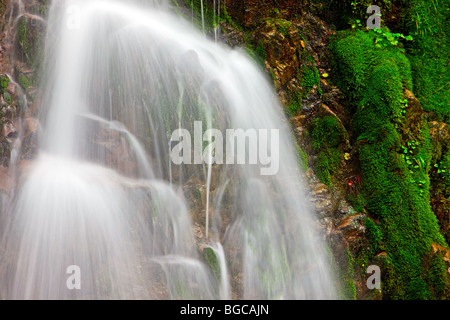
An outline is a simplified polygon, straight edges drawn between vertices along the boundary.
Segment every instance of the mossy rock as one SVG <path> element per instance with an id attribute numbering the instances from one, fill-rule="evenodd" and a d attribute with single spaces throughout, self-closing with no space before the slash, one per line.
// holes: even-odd
<path id="1" fill-rule="evenodd" d="M 357 138 L 356 144 L 358 148 L 362 178 L 363 194 L 369 213 L 380 221 L 376 229 L 373 224 L 369 235 L 373 248 L 384 247 L 387 257 L 382 288 L 383 298 L 402 299 L 419 299 L 438 298 L 427 280 L 425 263 L 429 258 L 432 242 L 447 246 L 439 230 L 439 224 L 430 206 L 430 186 L 428 174 L 430 169 L 432 149 L 426 122 L 420 110 L 409 110 L 404 103 L 410 101 L 404 90 L 411 90 L 412 79 L 408 59 L 395 47 L 379 47 L 374 40 L 375 36 L 372 32 L 357 31 L 339 33 L 336 41 L 331 46 L 334 59 L 334 73 L 337 77 L 336 82 L 349 99 L 353 113 L 353 128 Z M 415 115 L 408 125 L 417 127 L 412 130 L 407 130 L 403 123 L 408 123 L 405 116 L 410 112 Z"/>
<path id="2" fill-rule="evenodd" d="M 430 117 L 434 120 L 450 122 L 450 116 L 450 70 L 448 62 L 449 57 L 448 53 L 450 49 L 450 30 L 448 23 L 450 16 L 450 1 L 428 1 L 410 0 L 408 4 L 406 21 L 407 25 L 405 29 L 414 36 L 415 41 L 411 42 L 407 47 L 408 56 L 411 62 L 414 84 L 414 92 L 421 103 L 425 111 L 430 112 Z"/>
<path id="3" fill-rule="evenodd" d="M 19 48 L 17 57 L 27 63 L 30 68 L 37 70 L 41 61 L 43 57 L 43 42 L 45 27 L 43 20 L 31 15 L 25 14 L 19 18 L 17 25 L 17 43 Z"/>
<path id="4" fill-rule="evenodd" d="M 210 268 L 217 280 L 220 280 L 221 276 L 220 264 L 219 263 L 217 256 L 215 252 L 212 248 L 208 247 L 203 250 L 203 255 L 206 262 Z"/>
<path id="5" fill-rule="evenodd" d="M 344 154 L 344 151 L 348 137 L 348 133 L 340 120 L 336 115 L 329 111 L 329 113 L 322 112 L 315 118 L 313 120 L 311 128 L 311 137 L 313 149 L 317 155 L 316 161 L 314 166 L 314 170 L 321 182 L 331 187 L 333 183 L 333 177 L 337 172 Z"/>

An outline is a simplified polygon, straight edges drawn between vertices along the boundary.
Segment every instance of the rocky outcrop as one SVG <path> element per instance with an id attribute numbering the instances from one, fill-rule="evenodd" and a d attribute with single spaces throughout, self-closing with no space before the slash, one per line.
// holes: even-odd
<path id="1" fill-rule="evenodd" d="M 244 27 L 253 28 L 258 26 L 265 21 L 269 17 L 273 17 L 282 16 L 288 19 L 292 18 L 301 13 L 301 9 L 305 7 L 307 1 L 299 0 L 225 0 L 225 5 L 229 14 Z"/>
<path id="2" fill-rule="evenodd" d="M 231 47 L 248 47 L 272 81 L 285 110 L 290 119 L 296 140 L 307 161 L 305 178 L 310 188 L 310 199 L 316 211 L 319 224 L 332 250 L 337 268 L 342 275 L 343 298 L 376 299 L 383 297 L 382 291 L 370 291 L 365 284 L 367 263 L 372 263 L 382 266 L 389 266 L 389 253 L 383 248 L 373 244 L 373 236 L 381 222 L 367 208 L 361 196 L 361 172 L 358 148 L 352 126 L 352 112 L 348 106 L 348 102 L 336 85 L 330 61 L 329 42 L 335 31 L 321 19 L 310 12 L 310 2 L 301 0 L 224 0 L 219 39 Z M 40 104 L 35 97 L 36 72 L 41 56 L 40 48 L 45 22 L 40 17 L 46 14 L 46 1 L 26 0 L 23 7 L 7 4 L 2 15 L 4 28 L 0 45 L 1 119 L 0 153 L 0 190 L 8 191 L 13 182 L 8 173 L 9 158 L 18 138 L 18 119 L 23 116 L 23 132 L 20 143 L 23 162 L 36 157 L 39 124 L 35 117 Z M 397 127 L 403 142 L 428 130 L 430 142 L 433 148 L 430 172 L 430 202 L 446 241 L 450 243 L 450 190 L 447 177 L 450 170 L 449 137 L 448 125 L 443 121 L 424 122 L 425 114 L 420 104 L 411 91 L 405 90 L 405 98 L 408 106 L 405 111 L 407 115 Z M 109 165 L 126 175 L 135 175 L 137 168 L 131 165 L 135 160 L 123 135 L 97 123 L 92 130 L 95 142 Z M 191 206 L 190 210 L 195 213 L 193 231 L 199 247 L 203 248 L 205 238 L 203 222 L 206 192 L 205 182 L 192 177 L 183 187 L 183 192 Z M 450 266 L 449 249 L 433 243 L 431 256 L 442 255 L 443 260 Z M 6 24 L 6 17 L 20 14 L 15 27 Z M 211 7 L 214 1 L 204 0 L 205 6 Z M 385 268 L 383 276 L 392 271 Z M 122 162 L 112 162 L 119 157 Z"/>

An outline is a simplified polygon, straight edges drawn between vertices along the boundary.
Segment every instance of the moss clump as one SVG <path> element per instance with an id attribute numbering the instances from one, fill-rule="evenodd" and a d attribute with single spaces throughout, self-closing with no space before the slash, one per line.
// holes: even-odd
<path id="1" fill-rule="evenodd" d="M 448 290 L 449 286 L 449 282 L 447 276 L 447 268 L 441 252 L 437 251 L 432 257 L 427 268 L 426 280 L 428 285 L 431 289 L 431 298 L 436 299 L 446 299 L 450 298 Z"/>
<path id="2" fill-rule="evenodd" d="M 308 157 L 305 151 L 297 144 L 296 145 L 296 149 L 298 158 L 298 162 L 301 168 L 305 171 L 308 169 Z"/>
<path id="3" fill-rule="evenodd" d="M 311 138 L 312 136 L 312 143 L 314 150 L 317 154 L 317 159 L 314 168 L 316 174 L 321 181 L 328 186 L 332 186 L 332 177 L 339 167 L 343 154 L 343 145 L 347 138 L 347 132 L 342 124 L 336 116 L 326 115 L 322 117 L 318 117 L 313 120 Z"/>
<path id="4" fill-rule="evenodd" d="M 368 237 L 370 248 L 373 254 L 375 254 L 381 251 L 382 247 L 383 235 L 382 231 L 378 225 L 371 219 L 370 218 L 366 218 L 364 222 L 364 223 Z"/>
<path id="5" fill-rule="evenodd" d="M 354 111 L 353 120 L 354 130 L 358 137 L 359 157 L 362 174 L 363 194 L 370 214 L 374 215 L 380 222 L 381 237 L 377 231 L 374 235 L 378 242 L 382 238 L 381 244 L 385 249 L 388 257 L 386 265 L 387 276 L 384 280 L 383 289 L 384 298 L 413 299 L 422 299 L 431 298 L 431 287 L 426 283 L 425 271 L 423 263 L 428 256 L 433 242 L 445 245 L 445 241 L 439 231 L 439 226 L 429 204 L 430 195 L 426 175 L 430 168 L 431 150 L 426 124 L 421 118 L 414 124 L 418 128 L 407 137 L 403 136 L 396 121 L 404 105 L 404 89 L 409 89 L 411 81 L 407 58 L 396 48 L 376 46 L 372 32 L 355 31 L 357 32 L 343 32 L 331 47 L 334 55 L 334 72 L 338 77 L 337 82 L 349 99 Z M 411 159 L 422 163 L 410 165 L 402 154 L 407 139 L 420 142 Z M 424 179 L 424 184 L 417 183 L 416 179 Z"/>
<path id="6" fill-rule="evenodd" d="M 19 73 L 18 78 L 18 82 L 26 91 L 30 87 L 31 83 L 29 78 L 22 73 Z"/>
<path id="7" fill-rule="evenodd" d="M 42 39 L 42 35 L 44 31 L 44 28 L 41 22 L 35 20 L 35 18 L 29 18 L 24 16 L 19 19 L 17 30 L 17 41 L 19 45 L 22 56 L 22 60 L 28 64 L 28 66 L 34 70 L 38 70 L 39 67 L 44 55 L 43 48 Z"/>
<path id="8" fill-rule="evenodd" d="M 0 94 L 2 94 L 3 95 L 6 91 L 8 85 L 10 81 L 9 77 L 5 75 L 1 75 L 3 76 L 0 76 Z"/>
<path id="9" fill-rule="evenodd" d="M 410 58 L 412 68 L 415 94 L 421 103 L 425 111 L 433 112 L 436 119 L 441 120 L 450 121 L 450 84 L 449 53 L 450 47 L 449 43 L 450 37 L 449 19 L 450 11 L 450 1 L 423 1 L 413 0 L 409 1 L 408 12 L 408 22 L 407 29 L 414 37 L 415 41 L 407 46 L 408 57 Z"/>
<path id="10" fill-rule="evenodd" d="M 212 248 L 208 247 L 203 250 L 203 252 L 204 258 L 217 280 L 220 280 L 221 272 L 219 262 L 217 256 L 215 252 Z"/>
<path id="11" fill-rule="evenodd" d="M 353 257 L 347 244 L 344 253 L 345 259 L 344 264 L 342 268 L 341 289 L 341 293 L 342 299 L 349 300 L 356 300 L 357 292 L 355 282 L 355 271 L 354 266 L 355 262 Z"/>

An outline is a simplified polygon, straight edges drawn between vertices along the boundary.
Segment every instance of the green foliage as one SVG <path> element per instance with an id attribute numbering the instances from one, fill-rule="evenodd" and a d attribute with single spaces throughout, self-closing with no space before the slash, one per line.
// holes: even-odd
<path id="1" fill-rule="evenodd" d="M 415 94 L 421 103 L 425 111 L 432 112 L 434 116 L 437 120 L 443 120 L 448 122 L 450 119 L 450 85 L 449 52 L 450 48 L 449 44 L 450 34 L 449 22 L 450 14 L 450 1 L 425 1 L 411 0 L 408 9 L 408 30 L 414 37 L 415 41 L 407 46 L 408 56 L 411 62 L 414 81 Z"/>
<path id="2" fill-rule="evenodd" d="M 332 187 L 332 175 L 338 170 L 341 158 L 341 151 L 335 148 L 330 148 L 332 149 L 327 149 L 320 151 L 317 157 L 316 163 L 314 167 L 315 172 L 320 181 L 328 186 Z"/>
<path id="3" fill-rule="evenodd" d="M 378 226 L 374 223 L 372 219 L 368 218 L 364 219 L 364 224 L 367 232 L 371 250 L 372 250 L 373 255 L 374 254 L 378 253 L 381 249 L 382 245 L 383 235 L 382 231 L 379 226 Z"/>
<path id="4" fill-rule="evenodd" d="M 38 25 L 34 25 L 34 22 L 23 16 L 19 20 L 17 28 L 17 40 L 21 50 L 24 60 L 28 65 L 31 69 L 37 70 L 42 60 L 44 54 L 43 50 L 43 46 L 41 42 L 42 31 Z"/>
<path id="5" fill-rule="evenodd" d="M 203 250 L 203 252 L 205 260 L 210 267 L 213 273 L 217 280 L 221 280 L 220 279 L 221 272 L 219 263 L 215 252 L 212 248 L 208 247 Z"/>
<path id="6" fill-rule="evenodd" d="M 30 84 L 30 82 L 28 78 L 22 73 L 20 73 L 18 77 L 18 82 L 22 87 L 23 88 L 26 90 L 29 88 Z"/>
<path id="7" fill-rule="evenodd" d="M 447 276 L 447 268 L 444 260 L 440 251 L 437 251 L 432 257 L 427 269 L 426 280 L 428 285 L 431 289 L 431 298 L 435 299 L 439 299 L 448 298 L 448 294 L 447 290 L 449 283 Z"/>
<path id="8" fill-rule="evenodd" d="M 379 47 L 384 46 L 388 46 L 390 45 L 398 49 L 401 53 L 405 53 L 405 50 L 401 41 L 400 43 L 400 39 L 402 39 L 406 41 L 412 41 L 413 39 L 412 35 L 404 36 L 403 34 L 399 33 L 391 33 L 387 27 L 385 27 L 381 29 L 375 29 L 374 32 L 378 35 L 375 40 L 376 46 Z"/>
<path id="9" fill-rule="evenodd" d="M 289 37 L 289 33 L 288 31 L 291 27 L 292 26 L 291 22 L 283 19 L 278 19 L 274 21 L 278 31 L 285 37 Z"/>
<path id="10" fill-rule="evenodd" d="M 359 30 L 355 32 L 341 32 L 338 37 L 337 41 L 333 42 L 330 46 L 334 56 L 333 67 L 336 77 L 337 84 L 350 100 L 351 104 L 355 106 L 366 103 L 371 99 L 387 99 L 391 100 L 395 97 L 395 104 L 399 107 L 404 100 L 402 92 L 398 89 L 403 86 L 407 89 L 412 90 L 412 80 L 410 66 L 408 59 L 399 51 L 392 47 L 384 47 L 375 45 L 378 34 L 374 31 L 370 31 L 366 32 Z M 376 86 L 366 86 L 367 81 L 374 82 L 383 86 L 382 88 L 376 88 Z M 392 84 L 397 85 L 397 88 L 388 88 Z M 372 90 L 370 95 L 367 94 L 366 90 Z M 378 67 L 375 72 L 371 72 L 374 67 Z M 394 67 L 394 71 L 389 69 Z M 367 79 L 369 75 L 372 79 Z M 396 82 L 400 78 L 400 83 Z M 397 95 L 393 98 L 391 95 Z M 372 94 L 376 94 L 375 98 Z"/>
<path id="11" fill-rule="evenodd" d="M 370 240 L 375 249 L 382 245 L 388 256 L 387 271 L 383 286 L 383 293 L 385 297 L 401 299 L 422 299 L 429 298 L 431 289 L 425 280 L 423 262 L 430 251 L 431 243 L 445 244 L 436 219 L 430 207 L 429 180 L 426 175 L 430 167 L 431 151 L 429 137 L 421 130 L 405 142 L 396 122 L 405 108 L 404 88 L 411 89 L 411 74 L 406 57 L 398 50 L 391 46 L 376 46 L 374 32 L 355 31 L 357 32 L 342 32 L 335 43 L 331 46 L 334 57 L 334 74 L 338 75 L 336 81 L 350 100 L 354 111 L 353 126 L 358 138 L 360 164 L 362 173 L 363 192 L 369 212 L 381 221 L 379 228 L 367 221 Z M 426 129 L 424 123 L 420 122 L 421 129 Z"/>
<path id="12" fill-rule="evenodd" d="M 314 118 L 313 123 L 312 140 L 314 149 L 317 150 L 328 148 L 333 148 L 338 147 L 341 143 L 345 141 L 346 134 L 345 129 L 342 125 L 337 117 L 329 115 L 327 115 L 321 118 Z"/>
<path id="13" fill-rule="evenodd" d="M 364 197 L 361 192 L 357 192 L 355 193 L 349 193 L 347 196 L 347 201 L 349 202 L 356 212 L 361 213 L 363 213 L 366 205 Z"/>
<path id="14" fill-rule="evenodd" d="M 318 95 L 320 96 L 323 94 L 322 90 L 320 86 L 320 75 L 314 61 L 311 56 L 307 56 L 305 60 L 297 74 L 296 77 L 302 89 L 301 91 L 291 92 L 290 94 L 291 96 L 290 103 L 287 107 L 287 115 L 291 116 L 295 115 L 297 111 L 301 108 L 303 99 L 306 98 L 313 88 L 316 86 Z"/>
<path id="15" fill-rule="evenodd" d="M 0 94 L 4 95 L 6 91 L 8 85 L 10 81 L 9 77 L 7 75 L 3 75 L 1 76 L 0 77 Z"/>
<path id="16" fill-rule="evenodd" d="M 355 270 L 354 266 L 355 262 L 353 257 L 349 249 L 348 245 L 347 245 L 344 252 L 345 256 L 344 267 L 343 265 L 342 276 L 341 281 L 342 299 L 349 300 L 356 300 L 357 292 L 355 282 Z"/>
<path id="17" fill-rule="evenodd" d="M 321 181 L 329 186 L 332 186 L 332 176 L 337 170 L 343 155 L 342 147 L 347 137 L 347 133 L 344 127 L 337 117 L 329 115 L 325 115 L 324 117 L 318 117 L 313 120 L 312 131 L 312 141 L 313 147 L 317 155 L 316 163 L 314 168 L 316 174 Z"/>
<path id="18" fill-rule="evenodd" d="M 390 12 L 391 6 L 393 1 L 389 0 L 379 0 L 375 1 L 371 0 L 361 0 L 357 1 L 353 0 L 330 0 L 326 2 L 324 10 L 328 11 L 333 13 L 334 17 L 333 22 L 339 30 L 347 29 L 350 26 L 365 26 L 366 21 L 369 16 L 366 11 L 370 5 L 377 5 L 381 8 L 381 13 Z"/>
<path id="19" fill-rule="evenodd" d="M 313 61 L 310 65 L 306 65 L 302 66 L 301 71 L 300 78 L 301 78 L 300 82 L 303 88 L 303 98 L 304 96 L 305 98 L 312 89 L 316 84 L 320 95 L 322 94 L 321 89 L 319 85 L 320 81 L 320 75 L 317 68 L 314 63 Z"/>
<path id="20" fill-rule="evenodd" d="M 265 65 L 267 58 L 266 50 L 264 46 L 261 42 L 257 42 L 259 44 L 254 47 L 250 45 L 245 47 L 248 56 L 256 62 L 263 70 L 265 69 Z"/>
<path id="21" fill-rule="evenodd" d="M 308 161 L 306 152 L 297 144 L 296 145 L 297 157 L 300 166 L 305 172 L 308 168 Z"/>

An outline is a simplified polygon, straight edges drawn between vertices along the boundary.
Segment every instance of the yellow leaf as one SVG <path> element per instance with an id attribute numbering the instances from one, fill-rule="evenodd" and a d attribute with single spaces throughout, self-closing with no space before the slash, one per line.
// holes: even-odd
<path id="1" fill-rule="evenodd" d="M 304 41 L 301 41 L 300 43 L 303 48 L 305 48 L 305 44 Z"/>
<path id="2" fill-rule="evenodd" d="M 329 75 L 327 73 L 323 73 L 322 76 L 322 77 L 327 78 Z"/>

